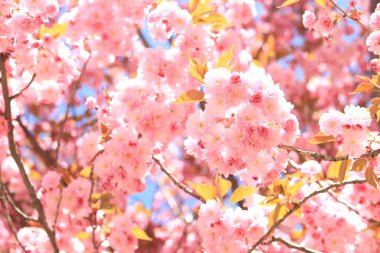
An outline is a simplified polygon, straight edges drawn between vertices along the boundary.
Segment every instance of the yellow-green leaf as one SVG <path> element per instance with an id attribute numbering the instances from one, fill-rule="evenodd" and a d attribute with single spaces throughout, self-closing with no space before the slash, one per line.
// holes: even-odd
<path id="1" fill-rule="evenodd" d="M 359 84 L 354 91 L 349 94 L 352 94 L 367 93 L 372 92 L 375 88 L 375 86 L 369 82 L 363 82 Z"/>
<path id="2" fill-rule="evenodd" d="M 371 101 L 369 110 L 372 117 L 377 116 L 377 120 L 379 123 L 380 119 L 380 98 L 373 98 Z"/>
<path id="3" fill-rule="evenodd" d="M 365 159 L 358 159 L 353 163 L 352 170 L 352 171 L 356 171 L 359 172 L 365 169 L 365 168 L 367 164 L 367 160 Z"/>
<path id="4" fill-rule="evenodd" d="M 275 223 L 286 215 L 287 211 L 286 207 L 279 204 L 277 204 L 274 210 L 270 212 L 269 217 L 268 226 L 269 228 L 273 226 L 274 222 Z"/>
<path id="5" fill-rule="evenodd" d="M 178 97 L 177 98 L 174 102 L 175 103 L 188 103 L 199 102 L 204 100 L 204 93 L 198 90 L 190 90 L 183 93 Z"/>
<path id="6" fill-rule="evenodd" d="M 277 8 L 281 8 L 287 6 L 288 6 L 297 2 L 301 0 L 288 0 L 286 1 L 282 4 L 282 5 L 277 7 Z"/>
<path id="7" fill-rule="evenodd" d="M 219 175 L 217 175 L 215 179 L 215 183 L 218 196 L 221 198 L 223 198 L 227 193 L 230 189 L 232 185 L 232 183 L 230 181 L 223 178 Z"/>
<path id="8" fill-rule="evenodd" d="M 76 235 L 76 238 L 82 241 L 83 241 L 91 237 L 91 234 L 86 232 L 80 232 L 80 233 Z"/>
<path id="9" fill-rule="evenodd" d="M 203 184 L 199 184 L 188 182 L 187 182 L 195 191 L 197 194 L 201 196 L 204 200 L 208 200 L 215 199 L 216 197 L 216 189 L 213 185 Z"/>
<path id="10" fill-rule="evenodd" d="M 210 25 L 215 29 L 219 30 L 222 29 L 231 25 L 224 16 L 218 13 L 213 13 L 211 14 L 204 15 L 202 16 L 198 16 L 198 17 L 193 19 L 192 22 L 196 25 Z"/>
<path id="11" fill-rule="evenodd" d="M 323 7 L 326 7 L 326 0 L 315 0 L 315 2 L 319 5 Z"/>
<path id="12" fill-rule="evenodd" d="M 80 174 L 80 176 L 87 178 L 89 178 L 91 173 L 92 167 L 90 166 L 88 166 L 86 167 L 81 170 L 79 174 Z"/>
<path id="13" fill-rule="evenodd" d="M 44 34 L 48 34 L 57 39 L 58 38 L 62 36 L 66 31 L 68 27 L 68 23 L 65 23 L 61 24 L 57 23 L 50 27 L 47 27 L 43 24 L 40 29 L 38 33 L 38 38 L 40 39 L 42 38 Z"/>
<path id="14" fill-rule="evenodd" d="M 319 133 L 315 135 L 313 139 L 307 141 L 311 144 L 320 144 L 324 143 L 331 142 L 335 141 L 335 139 L 332 135 L 328 136 L 325 135 L 321 132 L 319 132 Z"/>
<path id="15" fill-rule="evenodd" d="M 138 239 L 150 241 L 152 241 L 152 238 L 148 236 L 144 230 L 140 228 L 136 227 L 132 227 L 134 228 L 131 228 L 131 233 Z"/>
<path id="16" fill-rule="evenodd" d="M 365 175 L 365 177 L 368 183 L 375 188 L 377 188 L 378 183 L 378 179 L 372 168 L 368 167 L 366 170 Z"/>
<path id="17" fill-rule="evenodd" d="M 217 61 L 216 66 L 218 68 L 224 67 L 230 70 L 231 70 L 232 66 L 231 68 L 230 63 L 233 57 L 234 47 L 232 47 L 227 51 L 225 52 L 219 57 Z"/>
<path id="18" fill-rule="evenodd" d="M 345 178 L 351 162 L 351 160 L 342 160 L 344 161 L 339 161 L 340 165 L 339 170 L 338 180 L 342 183 Z"/>
<path id="19" fill-rule="evenodd" d="M 235 190 L 231 195 L 231 201 L 230 199 L 231 204 L 234 204 L 244 199 L 250 195 L 251 195 L 256 192 L 256 189 L 251 187 L 245 186 L 241 186 L 236 189 Z"/>
<path id="20" fill-rule="evenodd" d="M 189 67 L 189 74 L 196 79 L 201 82 L 204 83 L 204 77 L 208 70 L 207 63 L 206 59 L 204 64 L 203 62 L 203 64 L 197 59 L 189 57 L 190 66 Z"/>
<path id="21" fill-rule="evenodd" d="M 298 181 L 300 182 L 297 182 L 293 185 L 288 187 L 289 189 L 288 188 L 288 193 L 291 198 L 293 198 L 302 187 L 303 186 L 303 182 L 302 181 Z"/>

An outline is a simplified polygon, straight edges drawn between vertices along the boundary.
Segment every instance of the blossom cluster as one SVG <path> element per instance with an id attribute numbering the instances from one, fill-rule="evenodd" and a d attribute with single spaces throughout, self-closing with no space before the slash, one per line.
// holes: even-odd
<path id="1" fill-rule="evenodd" d="M 367 38 L 366 42 L 367 48 L 368 46 L 368 51 L 372 52 L 376 55 L 380 55 L 380 4 L 377 4 L 377 6 L 375 10 L 371 15 L 369 19 L 369 27 L 373 30 Z M 380 72 L 380 64 L 378 60 L 379 59 L 372 59 L 370 63 L 373 68 L 376 72 Z"/>
<path id="2" fill-rule="evenodd" d="M 359 106 L 349 105 L 344 108 L 344 113 L 337 111 L 331 111 L 327 113 L 322 114 L 319 122 L 321 131 L 326 135 L 331 135 L 335 137 L 336 141 L 340 148 L 340 152 L 344 154 L 348 154 L 353 156 L 357 156 L 362 154 L 366 152 L 367 138 L 367 128 L 371 125 L 372 119 L 368 110 Z"/>
<path id="3" fill-rule="evenodd" d="M 308 10 L 307 12 L 306 10 L 302 17 L 302 22 L 305 28 L 309 29 L 313 29 L 318 32 L 324 37 L 328 37 L 332 31 L 333 27 L 333 19 L 327 15 L 325 14 L 320 15 L 317 19 L 314 13 L 314 12 Z"/>
<path id="4" fill-rule="evenodd" d="M 227 210 L 223 210 L 218 202 L 214 200 L 210 200 L 201 206 L 199 212 L 199 217 L 197 221 L 198 230 L 202 239 L 202 246 L 205 251 L 209 253 L 216 252 L 245 252 L 264 234 L 266 226 L 265 213 L 262 208 L 251 207 L 247 210 L 243 210 L 239 207 L 235 209 L 229 208 Z"/>
<path id="5" fill-rule="evenodd" d="M 204 111 L 198 110 L 189 116 L 186 123 L 186 130 L 189 137 L 185 142 L 187 152 L 203 160 L 207 161 L 211 169 L 215 170 L 224 175 L 236 174 L 249 185 L 255 185 L 260 182 L 270 182 L 279 175 L 279 171 L 283 168 L 284 159 L 283 154 L 276 147 L 282 143 L 294 144 L 299 131 L 297 118 L 290 112 L 293 106 L 285 100 L 283 92 L 263 70 L 253 67 L 249 71 L 241 73 L 237 72 L 231 72 L 224 68 L 212 69 L 206 74 L 204 88 L 206 103 Z"/>

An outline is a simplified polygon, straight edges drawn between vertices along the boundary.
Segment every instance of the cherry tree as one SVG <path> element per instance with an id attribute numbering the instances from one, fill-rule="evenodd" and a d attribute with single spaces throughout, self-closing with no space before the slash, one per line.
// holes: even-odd
<path id="1" fill-rule="evenodd" d="M 380 194 L 377 188 L 380 177 L 380 97 L 380 5 L 376 1 L 294 0 L 186 0 L 2 0 L 0 4 L 0 71 L 1 75 L 0 114 L 0 252 L 209 252 L 380 252 Z"/>

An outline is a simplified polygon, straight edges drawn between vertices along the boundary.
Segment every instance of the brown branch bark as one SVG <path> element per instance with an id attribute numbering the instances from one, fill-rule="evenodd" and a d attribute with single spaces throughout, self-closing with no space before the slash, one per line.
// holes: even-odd
<path id="1" fill-rule="evenodd" d="M 365 25 L 358 19 L 356 19 L 352 17 L 345 11 L 332 0 L 329 0 L 330 3 L 335 7 L 342 13 L 343 17 L 346 17 L 358 23 L 366 32 L 371 33 L 372 31 L 369 27 Z"/>
<path id="2" fill-rule="evenodd" d="M 16 120 L 23 131 L 25 135 L 25 136 L 30 144 L 32 150 L 42 161 L 47 167 L 51 167 L 55 165 L 55 161 L 51 156 L 49 152 L 49 151 L 42 149 L 42 148 L 37 141 L 35 137 L 28 129 L 22 121 L 20 117 L 17 117 Z"/>
<path id="3" fill-rule="evenodd" d="M 57 147 L 55 153 L 54 167 L 55 166 L 57 166 L 59 158 L 59 154 L 61 143 L 63 132 L 69 117 L 69 112 L 75 101 L 75 98 L 76 92 L 80 84 L 83 77 L 89 61 L 91 58 L 91 52 L 90 55 L 86 61 L 83 65 L 82 69 L 78 78 L 78 79 L 73 82 L 72 86 L 73 86 L 72 90 L 69 95 L 69 100 L 66 109 L 64 118 L 60 125 L 60 127 L 57 139 Z"/>
<path id="4" fill-rule="evenodd" d="M 0 192 L 0 200 L 1 206 L 4 211 L 5 217 L 7 221 L 9 228 L 16 240 L 19 245 L 24 252 L 27 253 L 27 251 L 24 246 L 19 239 L 17 235 L 17 231 L 14 225 L 8 208 L 6 204 L 6 199 L 4 195 L 3 196 L 4 192 Z"/>
<path id="5" fill-rule="evenodd" d="M 281 243 L 285 245 L 289 248 L 297 249 L 297 250 L 308 253 L 322 253 L 322 252 L 307 248 L 286 240 L 280 237 L 277 237 L 273 236 L 272 238 L 272 242 L 276 241 Z"/>
<path id="6" fill-rule="evenodd" d="M 55 253 L 59 253 L 58 246 L 56 242 L 55 234 L 48 225 L 44 211 L 41 203 L 37 197 L 36 193 L 33 186 L 30 181 L 20 157 L 17 150 L 17 146 L 14 137 L 14 128 L 12 115 L 11 102 L 8 86 L 6 68 L 5 64 L 8 56 L 0 53 L 0 64 L 1 80 L 1 84 L 3 92 L 3 97 L 5 106 L 5 110 L 4 114 L 6 119 L 8 123 L 8 132 L 7 134 L 9 150 L 12 157 L 16 163 L 19 169 L 23 182 L 25 185 L 34 207 L 38 213 L 38 219 L 41 225 L 46 232 L 53 247 Z"/>
<path id="7" fill-rule="evenodd" d="M 159 166 L 162 172 L 164 172 L 172 181 L 177 187 L 189 195 L 195 198 L 204 203 L 206 202 L 197 194 L 193 192 L 193 191 L 183 184 L 169 172 L 168 171 L 157 158 L 153 156 L 152 158 Z"/>
<path id="8" fill-rule="evenodd" d="M 284 149 L 286 150 L 295 152 L 299 154 L 307 157 L 311 157 L 316 159 L 328 161 L 339 161 L 348 160 L 349 156 L 348 155 L 336 157 L 336 156 L 325 155 L 317 152 L 307 151 L 299 149 L 296 148 L 291 146 L 285 145 L 278 145 L 278 148 Z M 367 158 L 371 158 L 375 157 L 380 154 L 380 149 L 376 149 L 371 151 L 364 154 L 359 157 L 353 158 L 351 159 Z"/>
<path id="9" fill-rule="evenodd" d="M 356 180 L 351 180 L 343 181 L 341 184 L 340 182 L 331 184 L 328 186 L 322 188 L 313 192 L 304 198 L 285 214 L 282 218 L 275 222 L 267 232 L 256 242 L 248 252 L 252 252 L 255 249 L 267 239 L 275 230 L 279 225 L 283 222 L 291 215 L 297 211 L 303 205 L 310 199 L 319 194 L 327 192 L 331 189 L 350 184 L 359 184 L 364 183 L 368 180 L 364 179 L 354 179 Z M 380 180 L 380 177 L 377 178 Z"/>
<path id="10" fill-rule="evenodd" d="M 16 94 L 11 96 L 10 99 L 12 100 L 16 98 L 21 95 L 22 95 L 23 92 L 28 89 L 33 82 L 36 76 L 36 74 L 34 73 L 30 81 L 29 82 L 20 92 Z"/>

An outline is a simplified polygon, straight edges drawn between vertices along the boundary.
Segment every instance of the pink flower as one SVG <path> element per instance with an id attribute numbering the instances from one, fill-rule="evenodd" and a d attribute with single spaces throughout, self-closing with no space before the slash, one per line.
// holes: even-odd
<path id="1" fill-rule="evenodd" d="M 314 27 L 316 31 L 320 32 L 323 36 L 326 36 L 330 34 L 332 30 L 333 26 L 333 22 L 332 18 L 331 18 L 327 16 L 321 16 L 320 18 L 319 16 L 317 23 L 316 21 L 315 27 Z"/>
<path id="2" fill-rule="evenodd" d="M 375 12 L 371 14 L 369 21 L 369 26 L 374 29 L 376 30 L 380 30 L 380 10 L 379 10 L 375 11 Z"/>
<path id="3" fill-rule="evenodd" d="M 330 111 L 332 112 L 322 114 L 322 115 L 319 121 L 320 128 L 322 132 L 326 135 L 333 135 L 335 136 L 339 134 L 342 128 L 344 118 L 344 114 L 338 111 Z"/>
<path id="4" fill-rule="evenodd" d="M 372 52 L 377 55 L 380 55 L 380 29 L 379 31 L 375 31 L 371 33 L 368 37 L 366 41 L 366 45 L 368 46 L 368 51 L 371 52 Z"/>
<path id="5" fill-rule="evenodd" d="M 316 23 L 316 19 L 315 15 L 312 11 L 306 10 L 308 11 L 305 11 L 302 17 L 302 22 L 305 28 L 310 29 L 312 29 L 313 28 L 315 23 Z"/>

